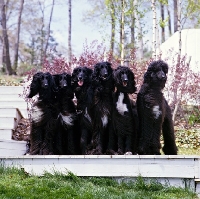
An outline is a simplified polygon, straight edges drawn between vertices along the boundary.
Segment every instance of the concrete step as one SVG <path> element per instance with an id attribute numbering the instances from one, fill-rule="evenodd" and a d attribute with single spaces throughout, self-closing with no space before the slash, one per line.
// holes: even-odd
<path id="1" fill-rule="evenodd" d="M 12 139 L 13 131 L 12 129 L 0 129 L 0 137 L 1 139 L 10 140 Z"/>
<path id="2" fill-rule="evenodd" d="M 0 151 L 2 156 L 9 156 L 24 155 L 26 151 L 26 142 L 24 141 L 20 141 L 10 140 L 0 139 Z"/>

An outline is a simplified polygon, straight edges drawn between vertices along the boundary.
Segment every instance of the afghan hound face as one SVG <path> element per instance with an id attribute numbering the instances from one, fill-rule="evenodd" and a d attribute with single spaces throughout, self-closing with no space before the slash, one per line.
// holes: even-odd
<path id="1" fill-rule="evenodd" d="M 41 90 L 44 90 L 53 89 L 55 85 L 54 86 L 54 81 L 50 73 L 46 72 L 48 73 L 39 72 L 37 73 L 33 76 L 33 79 L 30 86 L 30 92 L 28 96 L 28 98 L 31 98 L 37 94 L 41 92 Z"/>
<path id="2" fill-rule="evenodd" d="M 148 67 L 147 71 L 144 76 L 144 83 L 147 83 L 152 86 L 164 88 L 165 84 L 167 80 L 168 67 L 167 63 L 166 63 L 161 60 L 157 61 L 152 61 Z"/>
<path id="3" fill-rule="evenodd" d="M 105 81 L 109 79 L 112 74 L 113 69 L 111 67 L 111 63 L 107 62 L 101 62 L 97 63 L 94 67 L 94 71 L 93 76 L 96 80 L 101 81 Z"/>
<path id="4" fill-rule="evenodd" d="M 129 93 L 131 94 L 135 92 L 136 90 L 134 74 L 130 69 L 130 68 L 123 66 L 119 66 L 118 68 L 114 70 L 113 74 L 115 85 L 116 86 L 118 91 L 125 93 Z"/>
<path id="5" fill-rule="evenodd" d="M 90 82 L 91 81 L 92 69 L 91 69 L 87 67 L 82 67 L 80 66 L 78 67 L 73 70 L 72 77 L 72 83 L 73 87 L 81 87 Z"/>

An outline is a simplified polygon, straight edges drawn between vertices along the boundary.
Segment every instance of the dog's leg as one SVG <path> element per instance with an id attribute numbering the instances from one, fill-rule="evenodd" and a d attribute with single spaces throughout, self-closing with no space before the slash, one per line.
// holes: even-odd
<path id="1" fill-rule="evenodd" d="M 87 149 L 89 142 L 90 139 L 88 130 L 84 128 L 82 128 L 81 133 L 81 141 L 80 139 L 81 151 L 82 155 L 86 155 L 87 153 Z"/>
<path id="2" fill-rule="evenodd" d="M 30 155 L 38 155 L 40 152 L 40 150 L 42 142 L 42 131 L 41 127 L 36 127 L 33 123 L 31 127 L 30 140 Z"/>
<path id="3" fill-rule="evenodd" d="M 166 155 L 177 155 L 177 151 L 178 151 L 175 140 L 174 127 L 174 125 L 172 119 L 171 110 L 169 106 L 166 101 L 166 112 L 162 128 L 163 136 L 164 140 L 164 144 L 163 151 L 165 154 Z"/>

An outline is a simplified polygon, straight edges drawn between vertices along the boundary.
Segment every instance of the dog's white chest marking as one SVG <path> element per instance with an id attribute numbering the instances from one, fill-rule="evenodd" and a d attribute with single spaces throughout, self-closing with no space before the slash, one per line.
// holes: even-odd
<path id="1" fill-rule="evenodd" d="M 41 119 L 43 114 L 42 110 L 36 106 L 34 108 L 33 106 L 31 117 L 32 115 L 32 120 L 35 122 L 40 122 Z"/>
<path id="2" fill-rule="evenodd" d="M 154 106 L 153 109 L 153 113 L 155 117 L 155 119 L 159 119 L 158 118 L 162 113 L 162 111 L 160 111 L 159 106 Z"/>
<path id="3" fill-rule="evenodd" d="M 108 123 L 108 117 L 106 115 L 101 118 L 103 126 L 104 128 Z"/>
<path id="4" fill-rule="evenodd" d="M 72 114 L 67 116 L 65 116 L 60 113 L 60 115 L 62 118 L 63 122 L 67 125 L 72 126 L 74 123 L 73 115 Z"/>
<path id="5" fill-rule="evenodd" d="M 85 109 L 85 115 L 84 113 L 85 119 L 86 117 L 89 121 L 90 122 L 91 122 L 91 118 L 89 114 L 88 115 L 87 106 Z"/>
<path id="6" fill-rule="evenodd" d="M 120 95 L 119 95 L 117 103 L 116 102 L 117 107 L 116 107 L 118 111 L 121 115 L 124 115 L 125 112 L 128 112 L 127 105 L 123 103 L 124 95 L 124 93 L 120 93 Z"/>

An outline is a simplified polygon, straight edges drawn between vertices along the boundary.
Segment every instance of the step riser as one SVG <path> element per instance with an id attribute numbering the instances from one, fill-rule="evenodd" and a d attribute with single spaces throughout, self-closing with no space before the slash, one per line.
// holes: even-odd
<path id="1" fill-rule="evenodd" d="M 0 147 L 0 151 L 3 157 L 4 156 L 11 156 L 24 155 L 26 151 L 26 150 L 11 149 L 1 149 Z"/>
<path id="2" fill-rule="evenodd" d="M 0 117 L 17 117 L 17 113 L 16 109 L 12 108 L 14 109 L 2 108 L 0 108 Z"/>
<path id="3" fill-rule="evenodd" d="M 4 149 L 17 150 L 26 150 L 26 143 L 25 141 L 21 141 L 7 140 L 2 140 L 1 138 L 0 143 L 0 149 Z"/>
<path id="4" fill-rule="evenodd" d="M 11 101 L 21 101 L 25 102 L 24 98 L 17 96 L 19 95 L 13 94 L 12 95 L 10 94 L 11 95 L 5 94 L 0 94 L 1 95 L 0 102 L 3 101 L 8 101 L 6 100 Z"/>
<path id="5" fill-rule="evenodd" d="M 17 125 L 17 122 L 15 118 L 0 118 L 0 129 L 15 129 Z"/>
<path id="6" fill-rule="evenodd" d="M 1 139 L 10 140 L 12 139 L 13 131 L 14 130 L 8 129 L 0 129 L 0 137 Z"/>
<path id="7" fill-rule="evenodd" d="M 25 107 L 23 108 L 27 107 L 27 103 L 23 101 L 0 101 L 0 107 L 14 107 L 16 108 Z"/>
<path id="8" fill-rule="evenodd" d="M 0 86 L 0 95 L 5 94 L 17 94 L 15 95 L 22 94 L 24 90 L 24 88 L 22 86 Z"/>

